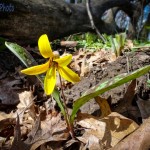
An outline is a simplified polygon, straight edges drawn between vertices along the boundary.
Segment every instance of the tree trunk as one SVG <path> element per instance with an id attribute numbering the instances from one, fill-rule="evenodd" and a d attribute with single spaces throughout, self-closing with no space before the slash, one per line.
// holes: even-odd
<path id="1" fill-rule="evenodd" d="M 48 34 L 50 40 L 67 36 L 74 33 L 92 31 L 91 25 L 87 14 L 86 5 L 84 4 L 69 4 L 61 0 L 5 0 L 1 0 L 0 5 L 0 36 L 7 38 L 12 41 L 19 42 L 17 43 L 22 44 L 29 43 L 27 44 L 36 43 L 40 35 L 44 34 L 44 33 Z M 100 19 L 105 10 L 114 7 L 120 7 L 124 10 L 131 16 L 133 16 L 133 12 L 130 10 L 134 10 L 128 0 L 91 0 L 90 7 L 91 5 L 91 11 L 93 15 L 95 23 L 101 33 L 106 33 L 111 34 L 117 31 L 111 24 L 105 23 Z M 127 8 L 128 10 L 124 9 Z"/>

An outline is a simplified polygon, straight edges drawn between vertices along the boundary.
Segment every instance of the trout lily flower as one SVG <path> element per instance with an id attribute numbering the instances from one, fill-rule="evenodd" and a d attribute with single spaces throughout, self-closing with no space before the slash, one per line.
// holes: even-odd
<path id="1" fill-rule="evenodd" d="M 49 42 L 48 38 L 46 34 L 45 34 L 41 36 L 38 41 L 39 50 L 41 54 L 44 58 L 48 58 L 48 60 L 45 64 L 34 66 L 20 71 L 23 73 L 29 75 L 36 75 L 41 74 L 45 72 L 46 72 L 46 75 L 44 81 L 44 89 L 46 94 L 49 95 L 52 93 L 55 87 L 56 81 L 56 71 L 66 80 L 73 83 L 80 81 L 80 79 L 78 75 L 66 66 L 71 62 L 72 58 L 72 56 L 73 55 L 69 54 L 65 56 L 60 57 L 58 53 L 52 52 L 51 46 Z"/>

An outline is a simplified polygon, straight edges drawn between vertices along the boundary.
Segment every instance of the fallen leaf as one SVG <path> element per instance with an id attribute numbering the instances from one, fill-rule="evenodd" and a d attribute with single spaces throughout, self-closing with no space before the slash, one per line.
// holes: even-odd
<path id="1" fill-rule="evenodd" d="M 33 98 L 34 100 L 33 93 L 30 91 L 25 91 L 19 94 L 19 98 L 20 102 L 17 106 L 18 109 L 23 109 L 21 108 L 26 109 L 27 109 L 31 107 L 33 104 Z"/>
<path id="2" fill-rule="evenodd" d="M 132 49 L 134 45 L 132 40 L 126 40 L 126 45 L 128 46 L 125 46 L 129 48 L 127 49 Z"/>
<path id="3" fill-rule="evenodd" d="M 0 121 L 1 121 L 8 118 L 12 118 L 13 114 L 13 113 L 6 114 L 6 113 L 0 111 Z"/>
<path id="4" fill-rule="evenodd" d="M 13 127 L 16 123 L 15 118 L 13 118 L 13 113 L 7 114 L 3 112 L 0 112 L 0 136 L 4 137 L 8 137 L 12 135 L 13 133 Z"/>
<path id="5" fill-rule="evenodd" d="M 122 100 L 120 101 L 121 102 L 116 105 L 118 106 L 111 109 L 115 112 L 119 112 L 117 113 L 123 114 L 128 117 L 132 119 L 137 122 L 139 122 L 139 120 L 138 120 L 140 116 L 141 116 L 137 106 L 133 106 L 132 102 L 133 104 L 133 102 L 136 90 L 136 80 L 135 80 L 131 81 L 131 82 L 127 88 L 127 89 Z"/>
<path id="6" fill-rule="evenodd" d="M 142 119 L 144 120 L 148 118 L 149 116 L 150 118 L 150 100 L 142 100 L 142 99 L 138 97 L 138 100 L 136 101 L 140 111 Z"/>
<path id="7" fill-rule="evenodd" d="M 35 120 L 36 116 L 34 105 L 34 99 L 33 92 L 31 91 L 25 91 L 21 93 L 20 92 L 19 97 L 20 102 L 17 106 L 18 110 L 17 110 L 16 114 L 19 114 L 20 118 L 20 122 L 22 125 L 22 122 L 23 116 L 25 112 L 29 112 L 27 113 L 33 118 L 31 119 Z"/>
<path id="8" fill-rule="evenodd" d="M 134 99 L 136 85 L 136 79 L 132 80 L 127 89 L 125 94 L 123 98 L 124 99 L 126 103 L 125 103 L 127 108 L 132 105 L 133 97 Z"/>
<path id="9" fill-rule="evenodd" d="M 84 137 L 84 134 L 93 135 L 100 139 L 105 146 L 106 147 L 112 147 L 114 146 L 126 136 L 128 135 L 138 128 L 138 125 L 133 121 L 115 112 L 112 112 L 111 114 L 104 118 L 100 119 L 97 117 L 93 117 L 92 115 L 86 114 L 82 114 L 80 113 L 77 117 L 78 120 L 77 123 L 78 124 L 83 127 L 85 128 L 85 132 L 83 135 Z M 88 137 L 86 135 L 86 142 Z"/>
<path id="10" fill-rule="evenodd" d="M 95 98 L 96 103 L 97 102 L 99 106 L 101 111 L 101 115 L 100 118 L 102 118 L 108 116 L 111 112 L 110 106 L 109 105 L 106 99 L 99 96 L 98 96 L 96 97 Z"/>
<path id="11" fill-rule="evenodd" d="M 6 138 L 0 137 L 0 148 L 2 148 L 4 141 L 5 143 Z"/>
<path id="12" fill-rule="evenodd" d="M 38 118 L 37 120 L 34 127 L 30 133 L 29 132 L 28 139 L 24 142 L 26 143 L 30 145 L 31 145 L 31 150 L 33 150 L 40 146 L 41 145 L 47 142 L 53 141 L 57 141 L 58 146 L 59 145 L 58 143 L 63 141 L 67 139 L 69 135 L 70 134 L 65 133 L 64 131 L 66 130 L 66 126 L 63 125 L 58 118 L 60 118 L 58 117 L 56 118 L 54 118 L 50 120 L 45 121 L 40 123 L 40 121 Z"/>
<path id="13" fill-rule="evenodd" d="M 82 60 L 81 65 L 81 71 L 80 76 L 82 77 L 86 75 L 89 71 L 90 70 L 89 65 L 89 63 L 87 63 L 86 56 L 87 55 L 85 55 Z"/>
<path id="14" fill-rule="evenodd" d="M 19 115 L 17 118 L 17 123 L 16 123 L 13 143 L 11 149 L 12 150 L 34 150 L 40 146 L 46 143 L 47 142 L 55 142 L 58 144 L 50 144 L 49 147 L 58 147 L 56 148 L 57 150 L 60 145 L 59 143 L 62 143 L 62 141 L 67 140 L 69 136 L 69 133 L 64 131 L 67 131 L 66 128 L 65 122 L 61 120 L 61 115 L 56 116 L 58 117 L 53 117 L 52 119 L 48 119 L 44 121 L 41 122 L 40 120 L 40 116 L 38 117 L 37 118 L 33 127 L 31 131 L 28 135 L 28 138 L 24 141 L 21 140 L 21 132 L 19 120 Z M 62 144 L 61 145 L 62 147 Z"/>
<path id="15" fill-rule="evenodd" d="M 128 136 L 117 144 L 116 146 L 111 149 L 112 150 L 149 150 L 150 148 L 150 118 L 146 119 L 144 123 L 135 131 Z"/>
<path id="16" fill-rule="evenodd" d="M 26 146 L 24 142 L 22 142 L 21 137 L 21 133 L 19 120 L 19 116 L 17 114 L 16 124 L 14 130 L 14 139 L 12 143 L 12 145 L 10 149 L 11 150 L 28 150 L 27 145 Z"/>
<path id="17" fill-rule="evenodd" d="M 85 138 L 86 140 L 87 141 L 83 141 L 86 143 L 83 149 L 82 147 L 82 150 L 88 150 L 86 149 L 93 150 L 103 150 L 104 149 L 101 141 L 97 136 L 90 134 L 87 132 L 85 135 L 84 133 L 84 137 L 77 137 L 79 140 L 83 142 L 82 139 Z"/>
<path id="18" fill-rule="evenodd" d="M 1 103 L 3 104 L 12 105 L 16 105 L 19 101 L 18 93 L 15 91 L 19 89 L 15 86 L 19 84 L 20 84 L 20 80 L 16 80 L 8 78 L 7 78 L 3 80 L 0 80 L 0 95 Z"/>
<path id="19" fill-rule="evenodd" d="M 80 76 L 87 76 L 87 75 L 95 66 L 99 67 L 104 65 L 104 62 L 108 62 L 108 61 L 110 62 L 116 60 L 116 56 L 114 59 L 113 53 L 109 52 L 105 50 L 101 49 L 101 50 L 94 52 L 92 52 L 80 50 L 73 56 L 73 61 L 70 66 L 73 68 L 77 68 L 76 69 L 80 74 Z"/>
<path id="20" fill-rule="evenodd" d="M 64 144 L 63 149 L 74 149 L 74 148 L 78 149 L 82 149 L 83 150 L 83 148 L 81 148 L 81 144 L 82 145 L 80 141 L 76 139 L 72 139 L 68 141 Z"/>

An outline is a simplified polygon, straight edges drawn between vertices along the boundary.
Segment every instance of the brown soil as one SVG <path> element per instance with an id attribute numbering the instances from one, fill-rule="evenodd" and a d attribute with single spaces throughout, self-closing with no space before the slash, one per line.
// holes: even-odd
<path id="1" fill-rule="evenodd" d="M 96 85 L 112 78 L 117 75 L 124 73 L 131 72 L 146 65 L 150 65 L 150 48 L 146 50 L 133 52 L 129 52 L 124 55 L 125 56 L 120 56 L 115 62 L 107 63 L 102 67 L 100 65 L 96 65 L 88 74 L 87 77 L 83 77 L 81 81 L 70 89 L 67 89 L 65 92 L 66 97 L 68 98 L 68 102 L 70 103 L 78 98 L 87 90 Z M 147 81 L 149 78 L 150 73 L 137 79 L 137 83 L 136 92 L 133 99 L 133 106 L 136 106 L 136 102 L 137 98 L 138 97 L 144 100 L 146 100 L 150 99 L 150 89 L 147 85 Z M 106 98 L 106 99 L 111 97 L 112 110 L 116 111 L 116 106 L 117 107 L 121 106 L 119 105 L 120 101 L 123 101 L 123 98 L 129 84 L 125 84 L 107 92 L 102 95 L 102 97 Z M 91 100 L 91 101 L 85 104 L 81 109 L 82 112 L 98 115 L 99 115 L 99 107 L 97 103 L 93 100 Z M 131 118 L 133 118 L 137 121 L 139 121 L 140 116 L 134 116 Z M 117 111 L 120 111 L 119 113 L 124 113 L 126 112 L 122 112 L 121 107 L 120 110 L 118 108 Z"/>
<path id="2" fill-rule="evenodd" d="M 83 76 L 81 82 L 78 83 L 73 86 L 69 89 L 69 88 L 65 90 L 65 94 L 67 98 L 68 102 L 68 106 L 72 107 L 71 106 L 73 101 L 74 101 L 81 96 L 84 92 L 88 90 L 92 87 L 107 80 L 112 78 L 117 75 L 124 73 L 131 72 L 146 65 L 150 65 L 150 49 L 147 49 L 142 51 L 142 50 L 134 52 L 129 52 L 124 55 L 125 56 L 120 56 L 115 62 L 107 63 L 102 67 L 101 64 L 98 64 L 93 67 L 85 78 Z M 16 76 L 12 78 L 22 81 L 22 77 L 19 77 L 21 78 L 15 77 L 19 75 L 15 69 L 16 67 L 21 65 L 21 64 L 17 58 L 12 54 L 8 51 L 4 51 L 0 53 L 1 60 L 0 58 L 0 82 L 2 83 L 4 79 L 5 80 L 7 81 L 6 77 L 7 78 L 11 76 Z M 136 93 L 133 100 L 133 105 L 136 106 L 136 102 L 137 98 L 138 97 L 144 100 L 146 100 L 150 99 L 150 89 L 147 85 L 147 79 L 149 79 L 149 74 L 146 75 L 141 77 L 137 80 L 137 84 Z M 116 107 L 119 107 L 119 103 L 123 100 L 123 98 L 128 86 L 128 84 L 126 84 L 119 87 L 109 91 L 103 94 L 102 96 L 106 98 L 111 97 L 112 110 L 114 110 L 115 112 Z M 85 104 L 81 109 L 82 112 L 98 115 L 100 114 L 99 107 L 95 101 L 91 99 L 91 101 Z M 4 96 L 1 96 L 5 93 L 1 90 L 0 91 L 1 95 L 0 97 L 1 103 L 5 103 L 3 99 Z M 134 117 L 134 119 L 137 120 L 141 117 L 139 116 Z M 125 113 L 118 109 L 116 110 L 121 112 L 118 113 Z M 0 88 L 2 89 L 4 85 L 1 84 Z M 15 95 L 15 93 L 11 93 L 13 94 Z M 14 85 L 11 86 L 14 87 Z"/>

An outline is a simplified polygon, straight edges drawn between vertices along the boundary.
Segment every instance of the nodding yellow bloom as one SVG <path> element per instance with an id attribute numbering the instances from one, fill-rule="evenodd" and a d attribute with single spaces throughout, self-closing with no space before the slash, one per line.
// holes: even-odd
<path id="1" fill-rule="evenodd" d="M 56 69 L 62 77 L 66 80 L 73 83 L 80 81 L 80 79 L 78 75 L 66 66 L 71 62 L 72 58 L 72 56 L 71 54 L 65 55 L 67 56 L 60 57 L 58 53 L 53 53 L 47 36 L 46 34 L 45 34 L 41 36 L 38 41 L 39 50 L 41 54 L 44 58 L 48 58 L 49 60 L 44 64 L 35 66 L 22 70 L 21 72 L 28 75 L 37 75 L 46 72 L 46 75 L 44 81 L 44 89 L 46 94 L 49 95 L 53 92 L 56 82 Z"/>

